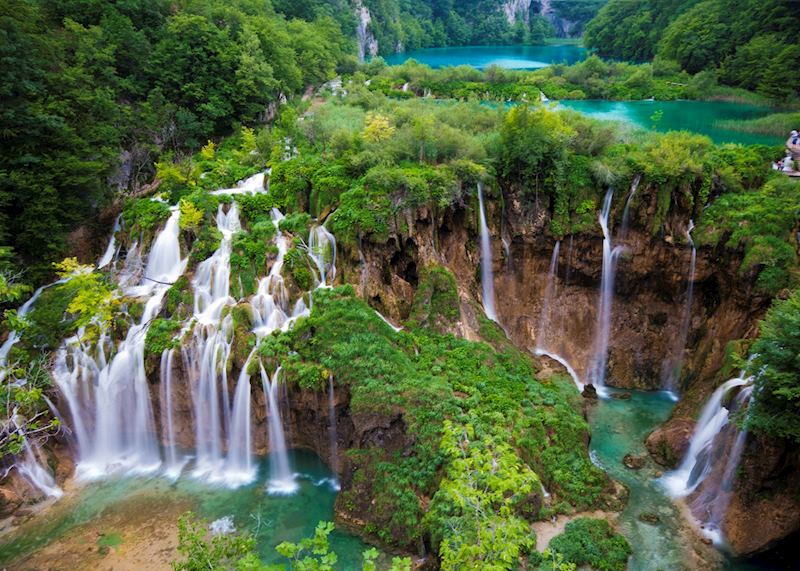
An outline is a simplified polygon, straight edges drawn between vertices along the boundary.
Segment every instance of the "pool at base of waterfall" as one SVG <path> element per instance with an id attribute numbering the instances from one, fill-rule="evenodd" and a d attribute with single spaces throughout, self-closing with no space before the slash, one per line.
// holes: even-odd
<path id="1" fill-rule="evenodd" d="M 670 499 L 660 481 L 659 474 L 667 471 L 649 457 L 644 442 L 648 434 L 668 418 L 675 402 L 668 392 L 649 392 L 608 389 L 611 398 L 600 399 L 589 411 L 589 421 L 592 429 L 591 458 L 613 478 L 629 489 L 629 500 L 619 516 L 619 527 L 632 546 L 633 552 L 628 567 L 629 571 L 689 571 L 697 569 L 723 569 L 727 571 L 787 570 L 793 567 L 782 565 L 780 561 L 736 560 L 702 543 L 700 536 L 682 515 L 681 506 Z M 643 467 L 637 470 L 625 467 L 623 460 L 628 453 L 645 459 Z M 612 398 L 624 393 L 631 398 Z"/>
<path id="2" fill-rule="evenodd" d="M 141 478 L 133 477 L 112 478 L 67 489 L 65 497 L 36 516 L 4 532 L 0 539 L 0 566 L 18 569 L 64 568 L 72 570 L 102 568 L 127 569 L 169 569 L 169 563 L 176 555 L 178 517 L 189 511 L 223 529 L 231 523 L 236 531 L 248 532 L 255 536 L 262 559 L 269 564 L 281 561 L 274 548 L 283 541 L 295 541 L 312 536 L 318 521 L 332 521 L 334 504 L 338 491 L 338 484 L 333 474 L 315 454 L 306 451 L 296 450 L 291 452 L 298 489 L 293 495 L 270 495 L 267 490 L 269 461 L 261 458 L 257 482 L 234 489 L 212 485 L 192 477 L 190 467 L 174 482 L 162 477 Z M 361 553 L 369 547 L 355 536 L 336 531 L 331 536 L 331 548 L 339 555 L 337 569 L 361 568 Z M 115 555 L 124 556 L 121 562 L 114 561 Z"/>

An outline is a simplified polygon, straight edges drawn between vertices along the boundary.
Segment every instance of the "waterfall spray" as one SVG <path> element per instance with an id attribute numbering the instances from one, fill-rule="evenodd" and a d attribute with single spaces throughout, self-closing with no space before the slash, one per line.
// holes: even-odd
<path id="1" fill-rule="evenodd" d="M 549 268 L 546 287 L 545 290 L 536 338 L 536 349 L 546 349 L 545 336 L 547 328 L 551 321 L 551 303 L 555 293 L 559 254 L 560 250 L 560 241 L 557 241 L 554 246 Z"/>
<path id="2" fill-rule="evenodd" d="M 260 369 L 263 387 L 267 397 L 268 435 L 270 451 L 270 478 L 267 489 L 270 494 L 285 495 L 294 493 L 298 487 L 290 467 L 287 445 L 278 401 L 279 397 L 278 393 L 280 381 L 281 368 L 279 366 L 270 379 L 262 365 Z"/>
<path id="3" fill-rule="evenodd" d="M 495 299 L 493 279 L 492 257 L 490 235 L 486 219 L 483 195 L 483 185 L 479 181 L 478 186 L 478 191 L 480 214 L 480 234 L 481 256 L 481 271 L 482 293 L 484 309 L 487 317 L 493 321 L 497 321 L 497 317 L 495 307 Z"/>

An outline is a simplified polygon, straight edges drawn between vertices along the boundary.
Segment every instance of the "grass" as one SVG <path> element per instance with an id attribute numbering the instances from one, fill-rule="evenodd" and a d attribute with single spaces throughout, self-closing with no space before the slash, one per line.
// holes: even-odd
<path id="1" fill-rule="evenodd" d="M 788 137 L 790 130 L 800 129 L 800 112 L 784 112 L 780 113 L 774 113 L 760 118 L 748 120 L 730 120 L 716 122 L 715 126 L 719 128 L 755 134 L 773 136 Z"/>

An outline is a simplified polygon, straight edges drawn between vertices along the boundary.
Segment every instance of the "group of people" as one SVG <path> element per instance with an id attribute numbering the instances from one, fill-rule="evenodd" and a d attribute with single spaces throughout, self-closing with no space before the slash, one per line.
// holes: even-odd
<path id="1" fill-rule="evenodd" d="M 787 173 L 800 174 L 795 168 L 795 161 L 800 161 L 800 133 L 796 130 L 792 130 L 786 144 L 786 156 L 781 160 L 776 161 L 773 166 L 773 170 L 778 170 Z"/>

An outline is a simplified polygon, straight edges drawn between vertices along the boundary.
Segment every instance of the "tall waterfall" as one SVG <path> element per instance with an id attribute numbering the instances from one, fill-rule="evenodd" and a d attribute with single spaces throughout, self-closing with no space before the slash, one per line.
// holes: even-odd
<path id="1" fill-rule="evenodd" d="M 298 487 L 291 469 L 290 464 L 279 404 L 279 392 L 281 370 L 279 366 L 270 379 L 262 365 L 260 370 L 264 391 L 267 396 L 267 411 L 269 430 L 270 464 L 270 480 L 267 488 L 269 493 L 278 495 L 294 493 Z"/>
<path id="2" fill-rule="evenodd" d="M 550 263 L 547 280 L 536 337 L 536 349 L 544 349 L 546 346 L 545 337 L 548 325 L 550 325 L 552 312 L 551 307 L 552 299 L 555 292 L 560 246 L 560 240 L 555 243 Z"/>
<path id="3" fill-rule="evenodd" d="M 223 441 L 230 436 L 230 401 L 227 364 L 231 349 L 233 334 L 233 319 L 230 312 L 223 316 L 223 309 L 236 302 L 230 295 L 230 253 L 233 234 L 240 229 L 238 207 L 234 201 L 226 213 L 223 204 L 219 206 L 217 214 L 217 227 L 222 236 L 219 247 L 211 257 L 198 265 L 193 282 L 194 292 L 194 317 L 196 321 L 190 345 L 183 348 L 185 361 L 193 379 L 197 379 L 194 389 L 196 448 L 195 475 L 225 482 L 228 480 L 223 453 Z"/>
<path id="4" fill-rule="evenodd" d="M 684 354 L 688 337 L 688 333 L 691 320 L 691 312 L 693 300 L 694 283 L 696 268 L 696 248 L 691 235 L 695 224 L 690 219 L 686 234 L 688 243 L 691 249 L 689 268 L 688 273 L 686 298 L 678 336 L 671 356 L 664 361 L 662 373 L 662 386 L 673 393 L 676 392 L 684 359 Z"/>
<path id="5" fill-rule="evenodd" d="M 174 388 L 173 375 L 175 349 L 166 349 L 162 354 L 160 365 L 160 396 L 161 425 L 166 457 L 166 474 L 173 479 L 178 477 L 187 459 L 183 457 L 179 458 L 177 448 L 174 424 L 173 392 Z"/>
<path id="6" fill-rule="evenodd" d="M 225 469 L 226 477 L 226 483 L 233 485 L 249 483 L 256 477 L 256 468 L 253 460 L 252 447 L 251 387 L 247 364 L 252 357 L 252 353 L 239 375 L 234 396 L 228 456 Z"/>
<path id="7" fill-rule="evenodd" d="M 493 321 L 497 321 L 497 317 L 495 307 L 495 298 L 493 280 L 492 255 L 491 248 L 491 240 L 486 219 L 483 195 L 483 185 L 479 181 L 478 186 L 478 191 L 480 214 L 480 234 L 481 256 L 481 271 L 482 293 L 484 309 L 487 317 Z"/>
<path id="8" fill-rule="evenodd" d="M 722 429 L 728 424 L 729 410 L 725 407 L 727 393 L 735 388 L 747 384 L 752 378 L 737 377 L 726 382 L 716 389 L 704 407 L 695 429 L 687 452 L 678 468 L 664 476 L 662 483 L 672 497 L 684 497 L 693 492 L 697 487 L 708 475 L 712 467 L 711 448 L 715 439 Z"/>
<path id="9" fill-rule="evenodd" d="M 753 386 L 749 385 L 743 388 L 736 398 L 736 403 L 739 408 L 747 406 L 748 412 L 744 427 L 737 431 L 734 441 L 727 455 L 727 459 L 720 480 L 713 482 L 714 485 L 705 487 L 694 501 L 692 506 L 694 512 L 700 511 L 705 516 L 703 520 L 704 533 L 719 545 L 723 540 L 721 528 L 729 505 L 738 469 L 748 434 L 747 422 L 749 418 L 749 411 L 753 404 Z"/>
<path id="10" fill-rule="evenodd" d="M 144 299 L 144 310 L 138 323 L 134 323 L 110 360 L 106 357 L 106 351 L 114 352 L 111 341 L 104 332 L 94 348 L 81 341 L 82 332 L 66 341 L 58 351 L 53 373 L 56 383 L 67 401 L 78 451 L 77 475 L 88 478 L 99 477 L 115 471 L 148 472 L 156 470 L 161 463 L 150 397 L 149 387 L 144 368 L 144 342 L 148 327 L 160 309 L 162 300 L 170 284 L 179 278 L 186 265 L 180 256 L 179 233 L 179 210 L 173 207 L 171 216 L 153 243 L 143 275 L 137 285 L 125 287 L 124 294 Z"/>
<path id="11" fill-rule="evenodd" d="M 599 389 L 604 388 L 607 362 L 615 276 L 617 259 L 621 251 L 620 247 L 613 247 L 609 223 L 609 218 L 613 195 L 613 189 L 609 189 L 605 197 L 599 220 L 604 237 L 601 285 L 598 301 L 597 320 L 594 357 L 589 370 L 589 380 Z"/>

